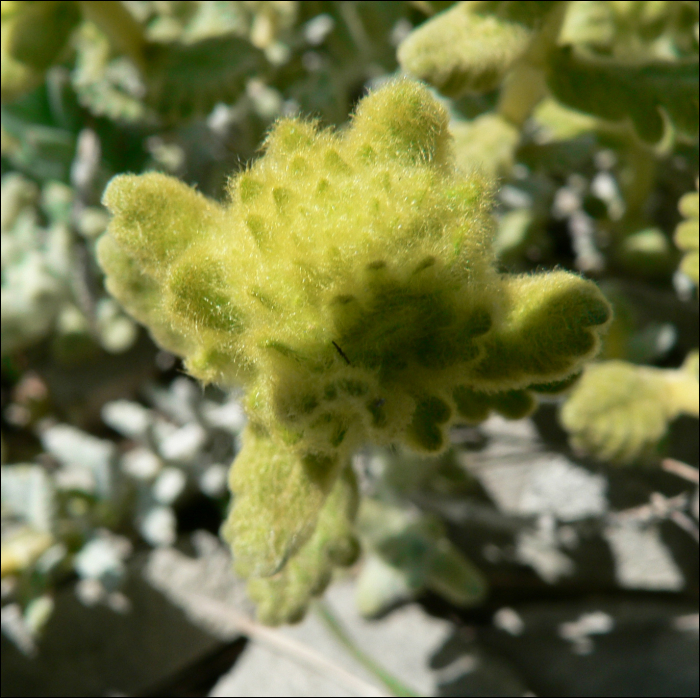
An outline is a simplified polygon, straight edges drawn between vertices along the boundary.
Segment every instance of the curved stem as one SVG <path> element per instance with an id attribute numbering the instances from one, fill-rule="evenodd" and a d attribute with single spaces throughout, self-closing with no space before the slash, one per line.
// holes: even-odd
<path id="1" fill-rule="evenodd" d="M 368 671 L 387 687 L 392 695 L 410 698 L 417 698 L 420 694 L 405 686 L 402 682 L 378 664 L 358 647 L 325 602 L 321 600 L 317 600 L 314 605 L 318 615 L 333 635 L 348 652 Z"/>
<path id="2" fill-rule="evenodd" d="M 357 695 L 369 698 L 386 698 L 387 694 L 333 662 L 313 648 L 302 643 L 273 628 L 262 625 L 235 609 L 220 601 L 198 594 L 194 594 L 189 598 L 206 614 L 214 618 L 224 617 L 234 626 L 236 631 L 280 654 L 299 663 Z"/>

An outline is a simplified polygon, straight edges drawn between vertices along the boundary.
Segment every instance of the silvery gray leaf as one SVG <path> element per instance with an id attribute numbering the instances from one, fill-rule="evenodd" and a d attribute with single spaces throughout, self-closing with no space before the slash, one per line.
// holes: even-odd
<path id="1" fill-rule="evenodd" d="M 165 506 L 152 506 L 145 514 L 141 520 L 139 527 L 140 533 L 148 543 L 155 547 L 168 546 L 173 544 L 176 539 L 176 518 L 172 508 Z"/>
<path id="2" fill-rule="evenodd" d="M 223 464 L 215 463 L 206 468 L 199 478 L 199 486 L 201 491 L 206 495 L 213 498 L 219 497 L 225 494 L 227 485 L 228 474 L 229 468 Z"/>
<path id="3" fill-rule="evenodd" d="M 208 425 L 220 428 L 233 434 L 239 433 L 244 427 L 246 423 L 246 417 L 242 407 L 237 400 L 228 401 L 222 404 L 219 404 L 209 400 L 204 400 L 201 406 L 202 414 Z"/>
<path id="4" fill-rule="evenodd" d="M 48 428 L 40 436 L 45 449 L 52 455 L 67 469 L 84 469 L 92 478 L 93 491 L 101 498 L 108 499 L 113 495 L 114 475 L 113 471 L 116 455 L 116 447 L 114 443 L 94 437 L 74 427 L 66 425 L 57 425 Z"/>
<path id="5" fill-rule="evenodd" d="M 34 528 L 40 531 L 51 532 L 56 510 L 55 489 L 50 477 L 42 466 L 26 464 L 2 466 L 1 477 L 2 507 Z"/>
<path id="6" fill-rule="evenodd" d="M 2 178 L 1 195 L 1 208 L 0 229 L 4 232 L 13 226 L 18 215 L 27 207 L 31 207 L 35 204 L 39 194 L 37 186 L 32 182 L 16 172 L 12 172 Z"/>
<path id="7" fill-rule="evenodd" d="M 120 353 L 131 347 L 137 338 L 138 332 L 136 324 L 122 312 L 119 305 L 111 298 L 104 298 L 98 300 L 95 309 L 95 313 L 100 343 L 105 350 L 111 353 Z"/>
<path id="8" fill-rule="evenodd" d="M 120 460 L 121 466 L 123 472 L 138 480 L 151 480 L 156 477 L 162 466 L 162 462 L 160 458 L 150 450 L 140 447 L 132 450 L 123 455 Z"/>
<path id="9" fill-rule="evenodd" d="M 34 639 L 30 630 L 25 621 L 20 605 L 16 603 L 12 603 L 2 607 L 0 614 L 0 626 L 4 635 L 25 655 L 31 656 L 36 653 L 36 647 Z"/>
<path id="10" fill-rule="evenodd" d="M 207 434 L 204 428 L 200 425 L 196 423 L 189 423 L 169 435 L 161 441 L 159 445 L 160 454 L 166 459 L 184 462 L 188 462 L 194 460 L 207 441 Z"/>
<path id="11" fill-rule="evenodd" d="M 74 569 L 82 578 L 99 580 L 107 588 L 114 589 L 121 581 L 125 572 L 124 559 L 128 554 L 130 546 L 124 538 L 105 533 L 102 535 L 98 535 L 87 543 L 83 547 L 74 559 Z"/>
<path id="12" fill-rule="evenodd" d="M 168 391 L 151 385 L 146 392 L 148 398 L 158 410 L 178 424 L 186 424 L 198 419 L 194 407 L 201 401 L 202 391 L 192 380 L 183 377 L 174 379 Z"/>
<path id="13" fill-rule="evenodd" d="M 153 484 L 152 491 L 153 496 L 156 501 L 162 504 L 167 505 L 173 504 L 185 489 L 187 479 L 185 473 L 180 469 L 173 467 L 167 467 L 162 470 Z"/>
<path id="14" fill-rule="evenodd" d="M 397 603 L 411 599 L 418 590 L 411 583 L 410 575 L 406 571 L 389 564 L 376 554 L 368 553 L 357 581 L 356 596 L 357 607 L 360 614 L 366 617 L 373 617 L 389 609 Z"/>
<path id="15" fill-rule="evenodd" d="M 101 415 L 104 422 L 114 430 L 129 438 L 138 439 L 144 438 L 148 429 L 153 422 L 152 411 L 135 402 L 127 400 L 116 400 L 105 404 L 102 408 Z"/>

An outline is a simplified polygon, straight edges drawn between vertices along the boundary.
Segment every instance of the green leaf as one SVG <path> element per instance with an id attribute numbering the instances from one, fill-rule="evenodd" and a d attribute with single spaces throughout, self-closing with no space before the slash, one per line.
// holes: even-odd
<path id="1" fill-rule="evenodd" d="M 472 606 L 482 601 L 486 594 L 487 588 L 487 582 L 480 570 L 455 546 L 445 536 L 435 542 L 432 551 L 426 582 L 427 587 L 444 598 L 451 603 L 461 607 Z"/>
<path id="2" fill-rule="evenodd" d="M 230 485 L 233 496 L 233 506 L 221 532 L 231 545 L 237 571 L 244 576 L 263 577 L 273 575 L 281 570 L 285 564 L 314 534 L 319 515 L 341 469 L 341 464 L 327 457 L 299 457 L 291 450 L 279 446 L 253 426 L 248 426 L 243 437 L 243 446 L 231 468 Z M 327 513 L 326 526 L 335 525 L 335 514 Z"/>
<path id="3" fill-rule="evenodd" d="M 431 19 L 412 32 L 399 47 L 397 56 L 402 68 L 411 74 L 432 84 L 444 94 L 454 98 L 469 92 L 483 92 L 497 88 L 506 73 L 528 48 L 534 32 L 544 19 L 559 3 L 555 2 L 462 2 Z"/>
<path id="4" fill-rule="evenodd" d="M 608 325 L 612 315 L 611 308 L 595 286 L 581 278 L 561 272 L 551 272 L 540 284 L 535 276 L 515 276 L 503 277 L 502 291 L 504 295 L 506 313 L 501 324 L 484 338 L 484 356 L 467 371 L 471 382 L 482 390 L 496 391 L 508 381 L 513 388 L 526 387 L 533 383 L 544 383 L 561 380 L 575 372 L 583 360 L 595 356 L 599 348 L 599 332 Z"/>
<path id="5" fill-rule="evenodd" d="M 283 569 L 274 575 L 266 578 L 251 579 L 248 585 L 248 594 L 257 604 L 257 616 L 265 624 L 277 625 L 301 620 L 312 598 L 322 593 L 330 581 L 333 568 L 337 566 L 348 566 L 356 560 L 359 550 L 352 526 L 358 506 L 358 488 L 352 469 L 348 465 L 336 481 L 318 516 L 318 522 L 312 535 Z M 288 513 L 282 512 L 283 516 L 289 517 Z"/>
<path id="6" fill-rule="evenodd" d="M 694 138 L 698 132 L 698 58 L 672 61 L 652 61 L 645 63 L 626 63 L 618 60 L 584 55 L 567 46 L 551 51 L 549 64 L 548 83 L 556 98 L 569 107 L 612 121 L 620 121 L 630 117 L 640 138 L 650 142 L 660 141 L 664 131 L 663 111 L 678 130 Z"/>
<path id="7" fill-rule="evenodd" d="M 232 35 L 206 38 L 190 44 L 173 42 L 166 44 L 151 44 L 146 50 L 148 58 L 148 71 L 145 76 L 148 86 L 147 100 L 163 118 L 173 121 L 207 114 L 217 102 L 232 103 L 238 98 L 250 76 L 262 77 L 266 66 L 264 54 L 245 39 Z"/>
<path id="8" fill-rule="evenodd" d="M 2 63 L 8 61 L 29 71 L 35 71 L 39 76 L 56 61 L 67 42 L 73 30 L 80 21 L 80 13 L 75 2 L 35 0 L 31 2 L 19 2 L 5 3 L 11 9 L 7 10 L 3 6 L 2 29 Z M 3 99 L 8 98 L 5 71 L 3 66 Z M 18 90 L 14 87 L 10 96 L 18 96 Z"/>
<path id="9" fill-rule="evenodd" d="M 223 532 L 231 544 L 239 571 L 249 577 L 292 574 L 299 589 L 322 577 L 303 571 L 302 552 L 315 535 L 317 520 L 335 480 L 355 448 L 366 442 L 407 444 L 419 452 L 438 453 L 448 447 L 447 429 L 460 417 L 474 420 L 475 409 L 456 388 L 463 386 L 466 395 L 484 394 L 487 407 L 517 419 L 536 406 L 527 386 L 566 380 L 595 354 L 611 313 L 608 303 L 592 282 L 562 271 L 526 276 L 499 275 L 492 243 L 491 184 L 483 175 L 456 168 L 447 112 L 422 84 L 397 79 L 361 100 L 349 129 L 337 133 L 300 118 L 280 119 L 269 133 L 261 158 L 229 182 L 227 203 L 218 206 L 174 178 L 154 173 L 117 176 L 108 186 L 103 199 L 113 216 L 99 251 L 111 290 L 157 334 L 169 329 L 164 341 L 181 338 L 186 368 L 201 380 L 246 386 L 245 406 L 252 423 L 229 479 L 235 501 Z M 443 563 L 459 577 L 449 555 Z M 318 544 L 307 554 L 318 559 Z"/>
<path id="10" fill-rule="evenodd" d="M 103 203 L 114 215 L 110 228 L 110 233 L 124 251 L 136 261 L 140 269 L 156 278 L 161 278 L 167 274 L 168 269 L 197 239 L 201 225 L 214 226 L 221 208 L 177 179 L 157 173 L 148 173 L 138 177 L 133 175 L 119 175 L 110 181 L 103 196 Z"/>
<path id="11" fill-rule="evenodd" d="M 370 552 L 358 582 L 358 599 L 362 611 L 369 616 L 386 611 L 394 603 L 413 597 L 428 587 L 456 605 L 467 606 L 478 602 L 485 593 L 486 583 L 481 573 L 446 537 L 444 526 L 439 519 L 374 499 L 365 499 L 362 504 L 359 520 L 359 527 L 363 540 Z"/>

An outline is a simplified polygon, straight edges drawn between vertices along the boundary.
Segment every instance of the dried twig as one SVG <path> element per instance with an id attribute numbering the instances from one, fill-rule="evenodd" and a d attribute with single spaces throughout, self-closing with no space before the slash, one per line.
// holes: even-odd
<path id="1" fill-rule="evenodd" d="M 697 469 L 682 462 L 671 458 L 667 458 L 662 461 L 662 468 L 668 472 L 672 473 L 695 484 L 700 484 L 700 471 Z"/>
<path id="2" fill-rule="evenodd" d="M 672 512 L 676 511 L 680 511 L 686 508 L 688 504 L 689 498 L 687 493 L 681 493 L 673 497 L 666 497 L 656 492 L 651 495 L 649 503 L 617 512 L 611 512 L 607 517 L 609 521 L 616 522 L 620 522 L 624 520 L 635 520 L 641 523 L 649 523 L 653 521 L 664 520 L 669 518 Z"/>
<path id="3" fill-rule="evenodd" d="M 700 542 L 700 532 L 696 523 L 683 511 L 688 508 L 690 501 L 689 493 L 684 492 L 672 497 L 667 497 L 655 491 L 651 496 L 649 503 L 617 512 L 613 512 L 608 515 L 607 520 L 614 523 L 631 520 L 646 524 L 658 521 L 668 520 L 672 521 L 694 538 L 696 542 Z"/>
<path id="4" fill-rule="evenodd" d="M 700 542 L 700 531 L 694 521 L 684 513 L 679 511 L 673 511 L 668 518 L 694 538 L 696 542 Z"/>

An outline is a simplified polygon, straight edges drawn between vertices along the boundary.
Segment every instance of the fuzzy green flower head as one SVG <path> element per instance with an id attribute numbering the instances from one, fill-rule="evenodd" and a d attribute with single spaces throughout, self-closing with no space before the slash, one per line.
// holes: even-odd
<path id="1" fill-rule="evenodd" d="M 183 356 L 188 370 L 200 380 L 247 387 L 246 406 L 251 424 L 230 479 L 236 500 L 225 528 L 240 570 L 251 576 L 276 575 L 313 535 L 320 512 L 354 449 L 365 442 L 401 442 L 420 452 L 435 453 L 447 446 L 447 429 L 455 420 L 479 422 L 493 409 L 518 418 L 535 406 L 531 391 L 556 389 L 598 351 L 600 334 L 610 318 L 610 307 L 594 284 L 564 271 L 511 277 L 497 273 L 491 241 L 490 184 L 478 175 L 461 173 L 454 164 L 446 111 L 421 84 L 405 80 L 392 82 L 362 100 L 348 130 L 337 133 L 300 118 L 280 120 L 268 136 L 261 159 L 230 181 L 228 202 L 215 204 L 173 178 L 158 174 L 116 176 L 103 197 L 114 218 L 98 250 L 110 290 L 163 346 Z"/>

